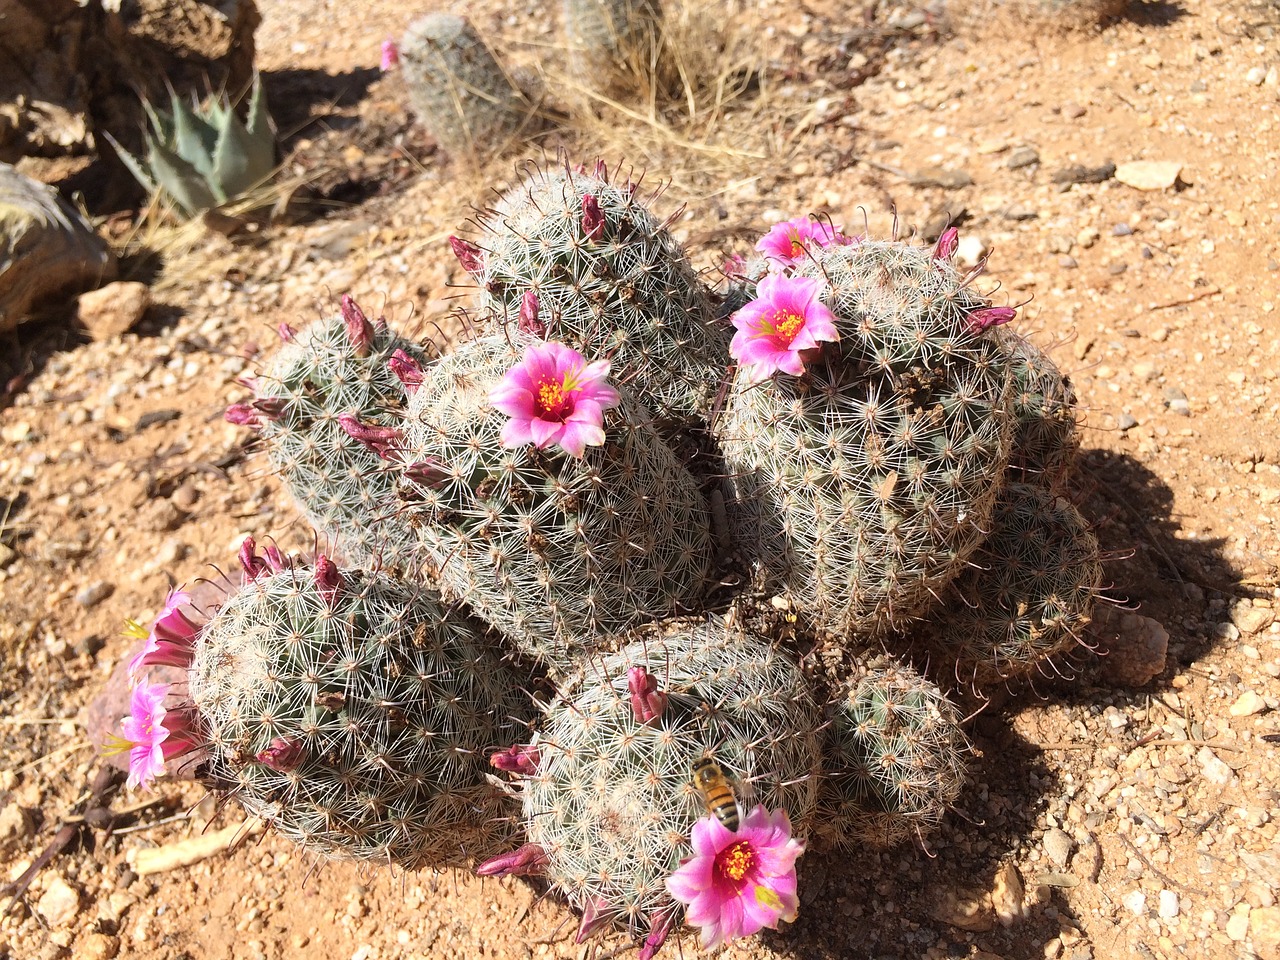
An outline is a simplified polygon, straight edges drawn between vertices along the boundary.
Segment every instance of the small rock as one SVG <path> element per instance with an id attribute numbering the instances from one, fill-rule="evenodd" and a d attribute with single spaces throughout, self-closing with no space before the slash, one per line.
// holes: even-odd
<path id="1" fill-rule="evenodd" d="M 110 596 L 114 591 L 114 584 L 106 581 L 95 581 L 77 592 L 75 596 L 75 601 L 85 608 L 92 608 Z"/>
<path id="2" fill-rule="evenodd" d="M 1260 960 L 1280 960 L 1280 907 L 1275 906 L 1253 908 L 1249 914 L 1249 930 L 1253 941 L 1254 949 Z"/>
<path id="3" fill-rule="evenodd" d="M 1070 836 L 1064 831 L 1056 827 L 1046 831 L 1043 842 L 1044 851 L 1049 860 L 1060 869 L 1067 865 L 1074 844 Z"/>
<path id="4" fill-rule="evenodd" d="M 138 516 L 139 527 L 154 532 L 168 532 L 174 530 L 182 524 L 187 516 L 174 505 L 170 499 L 156 499 L 139 511 Z"/>
<path id="5" fill-rule="evenodd" d="M 1091 248 L 1100 238 L 1100 231 L 1094 227 L 1087 227 L 1080 230 L 1077 234 L 1075 240 L 1076 244 L 1085 249 Z"/>
<path id="6" fill-rule="evenodd" d="M 1275 619 L 1274 610 L 1264 607 L 1257 607 L 1241 603 L 1234 607 L 1231 615 L 1232 621 L 1242 634 L 1256 634 L 1267 628 Z M 0 561 L 0 566 L 4 565 Z"/>
<path id="7" fill-rule="evenodd" d="M 92 933 L 80 944 L 79 955 L 87 960 L 111 960 L 117 956 L 120 946 L 119 938 L 99 933 Z"/>
<path id="8" fill-rule="evenodd" d="M 912 186 L 923 187 L 939 187 L 945 189 L 959 189 L 973 184 L 973 179 L 968 173 L 962 170 L 939 167 L 929 167 L 916 171 L 911 177 Z"/>
<path id="9" fill-rule="evenodd" d="M 1233 912 L 1226 924 L 1226 933 L 1229 939 L 1236 942 L 1243 941 L 1249 934 L 1250 918 L 1248 912 Z"/>
<path id="10" fill-rule="evenodd" d="M 15 800 L 10 800 L 0 811 L 0 847 L 9 841 L 19 841 L 31 835 L 34 825 L 32 815 Z"/>
<path id="11" fill-rule="evenodd" d="M 1137 917 L 1144 917 L 1146 912 L 1146 894 L 1140 890 L 1134 890 L 1125 895 L 1122 899 L 1124 906 Z"/>
<path id="12" fill-rule="evenodd" d="M 1179 899 L 1175 892 L 1168 890 L 1161 890 L 1158 897 L 1158 906 L 1157 908 L 1158 916 L 1163 919 L 1172 919 L 1177 917 L 1179 913 Z"/>
<path id="13" fill-rule="evenodd" d="M 1064 167 L 1054 172 L 1051 179 L 1056 184 L 1088 184 L 1105 182 L 1115 176 L 1117 168 L 1114 163 L 1108 162 L 1101 165 L 1092 167 L 1079 164 L 1075 164 Z"/>
<path id="14" fill-rule="evenodd" d="M 1261 85 L 1266 80 L 1266 70 L 1261 67 L 1253 67 L 1245 74 L 1245 79 L 1248 84 L 1255 86 Z"/>
<path id="15" fill-rule="evenodd" d="M 1210 782 L 1217 785 L 1227 785 L 1234 777 L 1234 773 L 1229 766 L 1216 756 L 1208 746 L 1202 746 L 1196 755 L 1203 776 Z"/>
<path id="16" fill-rule="evenodd" d="M 78 302 L 77 319 L 94 341 L 104 341 L 116 339 L 129 330 L 141 319 L 150 304 L 150 290 L 144 283 L 133 281 L 119 281 L 81 295 Z"/>
<path id="17" fill-rule="evenodd" d="M 1011 863 L 1005 863 L 996 873 L 991 895 L 991 899 L 994 911 L 1001 924 L 1007 927 L 1012 925 L 1014 921 L 1025 915 L 1023 903 L 1025 895 L 1024 885 L 1015 865 Z"/>
<path id="18" fill-rule="evenodd" d="M 960 237 L 955 257 L 957 264 L 969 268 L 975 266 L 990 253 L 990 245 L 986 240 L 975 234 L 967 234 Z"/>
<path id="19" fill-rule="evenodd" d="M 1078 266 L 1078 262 L 1074 257 L 1067 255 L 1063 255 L 1058 257 L 1057 261 L 1060 268 L 1065 269 L 1076 269 Z"/>
<path id="20" fill-rule="evenodd" d="M 1047 244 L 1047 248 L 1050 253 L 1059 254 L 1069 254 L 1073 246 L 1073 242 L 1072 238 L 1059 234 L 1052 234 L 1048 239 Z"/>
<path id="21" fill-rule="evenodd" d="M 1094 630 L 1107 654 L 1100 660 L 1100 668 L 1105 679 L 1121 687 L 1136 687 L 1144 685 L 1165 670 L 1169 636 L 1161 624 L 1153 619 L 1129 612 L 1116 610 L 1108 605 L 1099 605 L 1095 613 Z"/>
<path id="22" fill-rule="evenodd" d="M 1039 215 L 1037 211 L 1021 204 L 1015 204 L 1005 209 L 1002 214 L 1005 219 L 1016 222 L 1022 222 L 1037 219 Z"/>
<path id="23" fill-rule="evenodd" d="M 976 932 L 990 931 L 995 928 L 996 922 L 989 897 L 985 894 L 966 894 L 958 891 L 946 890 L 939 895 L 930 909 L 930 914 L 934 919 L 960 929 Z"/>
<path id="24" fill-rule="evenodd" d="M 1115 171 L 1116 179 L 1128 186 L 1144 191 L 1164 190 L 1174 186 L 1183 167 L 1180 161 L 1133 161 L 1118 165 Z"/>
<path id="25" fill-rule="evenodd" d="M 1062 106 L 1062 115 L 1069 119 L 1077 119 L 1082 116 L 1087 112 L 1085 107 L 1073 102 L 1068 102 Z"/>
<path id="26" fill-rule="evenodd" d="M 176 488 L 169 498 L 178 508 L 186 512 L 190 512 L 200 500 L 200 489 L 188 479 Z"/>
<path id="27" fill-rule="evenodd" d="M 0 568 L 4 568 L 14 561 L 18 556 L 17 552 L 5 544 L 0 543 Z"/>
<path id="28" fill-rule="evenodd" d="M 1037 151 L 1029 146 L 1020 146 L 1011 151 L 1005 165 L 1012 170 L 1023 168 L 1040 163 L 1040 157 Z"/>
<path id="29" fill-rule="evenodd" d="M 1129 236 L 1133 234 L 1133 229 L 1129 224 L 1121 222 L 1114 225 L 1113 224 L 1112 231 L 1113 236 Z"/>
<path id="30" fill-rule="evenodd" d="M 1265 712 L 1268 708 L 1264 698 L 1255 692 L 1250 690 L 1241 694 L 1229 707 L 1229 714 L 1234 717 L 1252 716 Z"/>
<path id="31" fill-rule="evenodd" d="M 1117 427 L 1122 431 L 1126 431 L 1138 425 L 1138 421 L 1131 413 L 1120 413 L 1117 418 Z"/>
<path id="32" fill-rule="evenodd" d="M 51 927 L 61 927 L 69 923 L 78 915 L 80 903 L 80 892 L 69 884 L 61 876 L 55 875 L 48 887 L 40 898 L 36 906 L 37 911 Z"/>

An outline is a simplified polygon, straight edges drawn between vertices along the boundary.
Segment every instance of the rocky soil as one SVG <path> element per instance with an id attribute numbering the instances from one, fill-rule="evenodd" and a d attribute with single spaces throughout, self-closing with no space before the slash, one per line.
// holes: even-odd
<path id="1" fill-rule="evenodd" d="M 705 267 L 783 218 L 813 210 L 854 228 L 935 235 L 948 220 L 961 224 L 963 259 L 991 258 L 986 277 L 1074 379 L 1087 419 L 1077 498 L 1107 551 L 1107 615 L 1072 662 L 973 718 L 973 774 L 958 808 L 925 846 L 840 857 L 813 848 L 802 860 L 799 922 L 732 951 L 744 958 L 1280 958 L 1280 619 L 1280 338 L 1275 313 L 1280 275 L 1280 59 L 1275 5 L 1222 0 L 1134 3 L 1120 20 L 1071 32 L 992 23 L 951 32 L 933 12 L 883 4 L 871 23 L 834 1 L 761 2 L 723 17 L 758 42 L 769 65 L 758 82 L 715 118 L 675 132 L 630 116 L 544 136 L 526 155 L 623 158 L 671 183 L 659 204 Z M 60 833 L 66 840 L 0 922 L 0 958 L 317 958 L 321 960 L 601 957 L 631 949 L 621 939 L 577 946 L 572 912 L 531 884 L 321 864 L 269 834 L 229 844 L 244 816 L 188 781 L 164 781 L 156 794 L 100 793 L 87 707 L 128 652 L 121 621 L 153 617 L 170 585 L 213 575 L 247 533 L 306 550 L 312 538 L 242 431 L 222 422 L 223 407 L 245 395 L 234 380 L 272 347 L 278 322 L 304 323 L 348 292 L 413 333 L 446 336 L 466 278 L 443 242 L 495 188 L 513 181 L 511 157 L 478 171 L 447 164 L 406 115 L 398 77 L 376 78 L 380 40 L 403 29 L 410 12 L 389 1 L 263 0 L 257 59 L 291 148 L 290 173 L 315 179 L 332 202 L 323 215 L 226 236 L 210 231 L 174 248 L 152 283 L 153 307 L 131 333 L 94 340 L 50 319 L 0 341 L 0 438 L 0 884 L 20 878 Z M 545 57 L 556 36 L 542 4 L 476 1 L 469 13 L 521 63 Z M 196 863 L 148 872 L 169 847 L 202 836 L 215 852 Z M 667 955 L 698 949 L 688 934 Z"/>

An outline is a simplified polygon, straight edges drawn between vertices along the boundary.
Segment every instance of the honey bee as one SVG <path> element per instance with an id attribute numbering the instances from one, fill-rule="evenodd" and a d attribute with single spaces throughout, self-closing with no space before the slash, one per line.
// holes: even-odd
<path id="1" fill-rule="evenodd" d="M 740 812 L 730 778 L 726 774 L 718 762 L 709 755 L 694 762 L 692 769 L 692 784 L 701 796 L 707 811 L 729 830 L 736 832 L 740 825 Z"/>

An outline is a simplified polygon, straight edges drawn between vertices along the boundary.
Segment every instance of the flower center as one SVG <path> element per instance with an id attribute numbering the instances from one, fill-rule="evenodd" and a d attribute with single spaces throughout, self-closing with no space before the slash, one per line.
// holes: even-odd
<path id="1" fill-rule="evenodd" d="M 567 376 L 559 380 L 550 380 L 539 382 L 536 400 L 539 419 L 548 420 L 563 420 L 572 410 L 571 393 L 566 382 Z"/>
<path id="2" fill-rule="evenodd" d="M 754 851 L 748 841 L 743 840 L 738 842 L 721 853 L 717 859 L 717 864 L 723 876 L 734 883 L 740 883 L 747 875 L 754 863 L 755 857 Z"/>
<path id="3" fill-rule="evenodd" d="M 773 324 L 778 338 L 784 346 L 790 346 L 800 329 L 804 326 L 806 318 L 803 314 L 788 310 L 781 310 L 773 316 Z"/>

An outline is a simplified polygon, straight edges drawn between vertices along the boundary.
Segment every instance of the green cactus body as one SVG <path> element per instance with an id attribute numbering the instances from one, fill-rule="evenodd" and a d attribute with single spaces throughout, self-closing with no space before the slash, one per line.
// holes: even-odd
<path id="1" fill-rule="evenodd" d="M 913 837 L 921 837 L 937 825 L 959 794 L 965 780 L 968 743 L 960 727 L 958 711 L 935 685 L 907 666 L 876 660 L 862 669 L 832 710 L 823 767 L 827 773 L 820 790 L 818 833 L 840 848 L 852 849 L 867 844 L 884 848 Z"/>
<path id="2" fill-rule="evenodd" d="M 466 18 L 450 14 L 434 13 L 418 18 L 410 25 L 398 47 L 399 62 L 404 73 L 410 99 L 419 118 L 447 153 L 466 158 L 481 158 L 501 152 L 504 147 L 514 142 L 530 121 L 534 109 L 501 66 L 491 50 Z"/>
<path id="3" fill-rule="evenodd" d="M 256 379 L 257 407 L 278 411 L 256 418 L 270 462 L 305 517 L 320 535 L 330 541 L 343 559 L 363 566 L 375 561 L 394 568 L 405 561 L 415 540 L 411 531 L 401 525 L 397 515 L 396 474 L 382 457 L 347 434 L 338 418 L 348 414 L 371 426 L 399 427 L 407 392 L 388 362 L 398 349 L 421 363 L 425 358 L 420 348 L 394 334 L 382 320 L 368 326 L 371 338 L 366 345 L 355 342 L 341 314 L 315 321 L 282 345 L 265 374 Z"/>
<path id="4" fill-rule="evenodd" d="M 951 593 L 924 630 L 944 669 L 952 663 L 959 681 L 978 684 L 1022 678 L 1043 667 L 1047 660 L 1070 650 L 1079 643 L 1103 579 L 1097 541 L 1076 509 L 1065 500 L 1040 487 L 1011 483 L 1002 493 L 992 517 L 992 533 L 970 562 L 975 566 L 951 584 Z"/>
<path id="5" fill-rule="evenodd" d="M 812 619 L 818 629 L 838 635 L 882 631 L 922 614 L 981 542 L 1010 453 L 1012 427 L 1010 377 L 1004 357 L 991 337 L 970 331 L 968 316 L 988 304 L 968 289 L 950 264 L 906 243 L 865 241 L 813 250 L 816 259 L 797 272 L 822 282 L 821 300 L 834 314 L 840 341 L 828 344 L 800 378 L 780 374 L 754 385 L 740 369 L 717 430 L 742 508 L 732 515 L 749 519 L 734 539 L 752 545 L 766 588 L 785 588 L 797 612 Z"/>
<path id="6" fill-rule="evenodd" d="M 190 694 L 208 737 L 208 756 L 201 772 L 215 787 L 232 791 L 249 812 L 270 822 L 284 836 L 328 857 L 393 863 L 406 867 L 459 865 L 508 845 L 515 824 L 507 799 L 486 780 L 485 750 L 516 737 L 516 718 L 527 712 L 514 675 L 484 649 L 482 628 L 442 605 L 434 595 L 384 575 L 349 571 L 326 589 L 308 569 L 293 568 L 249 580 L 223 604 L 201 633 L 189 673 Z"/>
<path id="7" fill-rule="evenodd" d="M 488 394 L 520 359 L 531 338 L 514 335 L 511 342 L 500 336 L 472 341 L 432 365 L 411 400 L 406 423 L 405 460 L 436 464 L 437 482 L 416 484 L 407 473 L 401 493 L 444 592 L 465 602 L 523 651 L 567 672 L 578 654 L 596 649 L 606 636 L 697 606 L 706 585 L 712 554 L 708 504 L 692 477 L 654 430 L 647 414 L 624 393 L 622 405 L 604 415 L 605 442 L 574 458 L 557 447 L 540 450 L 531 445 L 505 449 L 500 435 L 507 418 L 489 405 Z"/>
<path id="8" fill-rule="evenodd" d="M 689 840 L 694 823 L 709 813 L 691 782 L 693 763 L 712 756 L 731 779 L 742 816 L 757 805 L 787 810 L 797 835 L 806 833 L 815 804 L 820 714 L 797 667 L 764 640 L 712 621 L 673 629 L 666 637 L 633 642 L 600 664 L 589 664 L 548 710 L 534 744 L 539 756 L 536 771 L 523 781 L 523 808 L 527 837 L 546 852 L 548 880 L 578 908 L 591 903 L 634 936 L 646 935 L 652 918 L 676 909 L 665 888 L 666 877 L 692 852 Z M 663 712 L 649 723 L 640 722 L 629 699 L 628 670 L 645 667 L 667 699 Z"/>
<path id="9" fill-rule="evenodd" d="M 1065 377 L 1048 356 L 1033 344 L 1004 327 L 999 327 L 995 335 L 1010 359 L 1014 389 L 1013 411 L 1016 423 L 1009 473 L 1010 480 L 1044 487 L 1056 493 L 1063 492 L 1081 443 L 1075 408 L 1076 396 L 1069 379 Z"/>
<path id="10" fill-rule="evenodd" d="M 607 96 L 624 96 L 635 93 L 638 80 L 652 72 L 659 54 L 662 36 L 662 11 L 658 0 L 562 0 L 564 28 L 573 75 L 590 92 Z"/>
<path id="11" fill-rule="evenodd" d="M 246 122 L 242 122 L 231 105 L 216 97 L 194 111 L 172 92 L 170 111 L 167 115 L 143 101 L 152 129 L 144 134 L 148 150 L 145 160 L 136 158 L 106 134 L 125 166 L 147 190 L 161 189 L 189 217 L 240 196 L 269 179 L 275 168 L 275 133 L 260 81 L 255 78 Z"/>
<path id="12" fill-rule="evenodd" d="M 530 329 L 519 313 L 526 294 L 532 291 L 538 302 L 537 335 L 567 344 L 578 351 L 611 358 L 615 379 L 629 387 L 661 420 L 703 420 L 727 366 L 728 327 L 714 320 L 711 300 L 677 242 L 644 206 L 630 186 L 623 190 L 598 176 L 562 171 L 541 171 L 505 195 L 484 221 L 483 263 L 478 276 L 482 313 L 494 316 L 507 328 Z M 603 221 L 593 239 L 584 225 L 584 199 L 594 198 Z"/>

